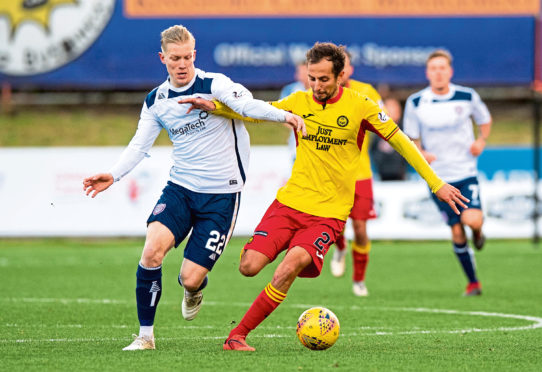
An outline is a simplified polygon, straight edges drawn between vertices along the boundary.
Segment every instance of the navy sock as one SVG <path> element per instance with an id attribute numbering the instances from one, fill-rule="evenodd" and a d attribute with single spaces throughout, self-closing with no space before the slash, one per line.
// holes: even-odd
<path id="1" fill-rule="evenodd" d="M 203 281 L 199 288 L 194 292 L 197 292 L 202 290 L 207 286 L 208 282 L 208 277 L 206 276 Z M 178 279 L 178 283 L 183 287 L 184 287 L 182 281 L 181 276 L 179 273 Z"/>
<path id="2" fill-rule="evenodd" d="M 162 273 L 161 266 L 154 268 L 146 268 L 139 264 L 136 275 L 137 280 L 136 291 L 136 295 L 138 318 L 141 326 L 153 326 L 156 311 L 156 307 L 161 297 L 161 289 L 162 285 L 161 281 Z"/>
<path id="3" fill-rule="evenodd" d="M 470 283 L 478 282 L 475 271 L 475 267 L 474 254 L 472 250 L 466 242 L 462 244 L 453 243 L 454 251 Z"/>

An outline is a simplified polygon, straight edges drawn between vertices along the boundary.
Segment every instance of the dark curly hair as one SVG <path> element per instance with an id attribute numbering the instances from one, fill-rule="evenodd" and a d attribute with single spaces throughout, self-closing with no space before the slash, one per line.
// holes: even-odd
<path id="1" fill-rule="evenodd" d="M 344 69 L 345 63 L 345 47 L 341 45 L 338 46 L 330 42 L 323 42 L 325 43 L 316 42 L 312 48 L 308 50 L 306 56 L 308 64 L 314 64 L 320 62 L 323 58 L 333 63 L 332 71 L 336 79 L 339 73 Z"/>

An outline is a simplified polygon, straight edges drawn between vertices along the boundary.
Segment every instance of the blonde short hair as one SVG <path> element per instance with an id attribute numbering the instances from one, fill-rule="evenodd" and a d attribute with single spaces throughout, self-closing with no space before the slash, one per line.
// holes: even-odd
<path id="1" fill-rule="evenodd" d="M 185 27 L 181 25 L 175 25 L 161 32 L 161 47 L 163 52 L 165 52 L 167 44 L 172 43 L 186 43 L 188 42 L 192 44 L 195 49 L 195 39 L 191 32 Z"/>
<path id="2" fill-rule="evenodd" d="M 430 53 L 426 60 L 426 67 L 430 60 L 434 58 L 440 57 L 444 57 L 448 62 L 451 67 L 452 65 L 453 58 L 451 54 L 451 53 L 444 49 L 437 49 Z"/>

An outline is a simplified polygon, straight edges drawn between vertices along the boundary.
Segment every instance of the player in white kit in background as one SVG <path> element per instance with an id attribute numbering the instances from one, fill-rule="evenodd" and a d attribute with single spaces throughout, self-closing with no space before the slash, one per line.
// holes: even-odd
<path id="1" fill-rule="evenodd" d="M 437 50 L 429 55 L 426 64 L 426 74 L 430 86 L 410 96 L 407 100 L 404 115 L 404 132 L 413 139 L 439 177 L 459 189 L 470 201 L 467 209 L 459 208 L 461 212 L 460 216 L 456 215 L 447 204 L 434 199 L 446 222 L 451 228 L 454 251 L 468 279 L 468 284 L 464 296 L 481 295 L 481 286 L 476 274 L 474 252 L 468 244 L 465 225 L 472 229 L 473 246 L 480 251 L 486 241 L 482 231 L 483 217 L 477 173 L 477 158 L 483 151 L 491 129 L 492 120 L 489 111 L 478 95 L 473 89 L 450 83 L 453 74 L 451 54 L 444 50 Z M 477 125 L 479 132 L 476 140 L 473 131 L 472 119 Z"/>
<path id="2" fill-rule="evenodd" d="M 194 36 L 184 27 L 176 24 L 161 33 L 161 51 L 159 55 L 168 72 L 168 79 L 149 93 L 144 102 L 136 133 L 116 164 L 106 173 L 101 173 L 87 178 L 82 182 L 87 195 L 94 197 L 127 174 L 144 158 L 162 129 L 166 130 L 173 144 L 173 165 L 170 171 L 170 178 L 147 222 L 147 231 L 145 244 L 136 274 L 136 291 L 137 311 L 140 324 L 139 334 L 133 342 L 122 350 L 155 349 L 153 325 L 157 306 L 162 292 L 161 268 L 164 257 L 171 248 L 180 244 L 192 230 L 184 251 L 184 257 L 178 281 L 184 288 L 184 297 L 182 303 L 182 316 L 188 320 L 194 319 L 200 309 L 202 300 L 202 289 L 207 285 L 207 274 L 220 256 L 228 242 L 234 228 L 249 158 L 249 137 L 242 121 L 229 119 L 199 110 L 188 110 L 192 105 L 177 103 L 184 98 L 199 97 L 221 101 L 243 116 L 252 117 L 275 122 L 285 122 L 306 135 L 303 119 L 259 100 L 255 100 L 246 88 L 233 82 L 223 74 L 205 72 L 195 68 L 194 63 L 196 53 Z"/>

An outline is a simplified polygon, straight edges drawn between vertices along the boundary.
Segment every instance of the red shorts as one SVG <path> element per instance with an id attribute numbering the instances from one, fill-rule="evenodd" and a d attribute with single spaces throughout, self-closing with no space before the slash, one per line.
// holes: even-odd
<path id="1" fill-rule="evenodd" d="M 356 181 L 355 192 L 355 197 L 354 204 L 350 213 L 349 217 L 356 220 L 367 220 L 376 218 L 377 216 L 376 212 L 374 208 L 373 190 L 372 185 L 372 179 L 365 179 Z"/>
<path id="2" fill-rule="evenodd" d="M 324 258 L 330 247 L 344 228 L 345 222 L 338 219 L 320 217 L 301 212 L 284 205 L 275 200 L 268 209 L 254 232 L 253 236 L 245 246 L 245 250 L 251 249 L 266 255 L 272 262 L 283 251 L 298 246 L 302 247 L 311 255 L 313 262 L 300 272 L 299 277 L 316 277 L 320 275 Z"/>

